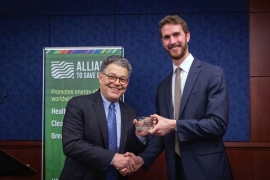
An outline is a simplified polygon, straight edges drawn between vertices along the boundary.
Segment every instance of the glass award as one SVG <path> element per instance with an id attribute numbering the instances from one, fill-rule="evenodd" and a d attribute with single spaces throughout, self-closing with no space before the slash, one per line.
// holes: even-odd
<path id="1" fill-rule="evenodd" d="M 153 122 L 154 118 L 150 117 L 146 117 L 142 116 L 144 117 L 139 117 L 135 118 L 137 119 L 137 122 L 135 126 L 137 128 L 135 129 L 141 131 L 144 130 L 151 130 L 154 126 L 153 127 Z"/>

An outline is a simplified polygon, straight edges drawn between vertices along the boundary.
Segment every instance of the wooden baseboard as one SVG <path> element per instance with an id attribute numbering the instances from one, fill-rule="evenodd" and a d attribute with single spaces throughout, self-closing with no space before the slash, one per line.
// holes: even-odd
<path id="1" fill-rule="evenodd" d="M 233 175 L 235 180 L 247 180 L 264 179 L 264 177 L 270 177 L 270 171 L 267 170 L 270 165 L 270 142 L 224 142 L 230 163 Z M 42 141 L 6 141 L 0 141 L 0 148 L 4 150 L 26 164 L 32 165 L 30 166 L 37 171 L 36 175 L 32 177 L 0 177 L 0 180 L 41 180 L 42 156 Z M 130 176 L 129 180 L 142 179 L 157 179 L 166 180 L 167 178 L 165 154 L 164 155 L 164 151 L 158 158 L 150 169 L 149 171 L 145 172 L 141 169 L 136 172 Z M 156 170 L 158 169 L 159 173 L 157 175 Z"/>

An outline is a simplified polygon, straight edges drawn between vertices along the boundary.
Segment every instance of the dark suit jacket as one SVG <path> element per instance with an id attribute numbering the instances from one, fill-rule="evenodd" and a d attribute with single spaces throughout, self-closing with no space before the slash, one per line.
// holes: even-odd
<path id="1" fill-rule="evenodd" d="M 67 104 L 66 111 L 63 122 L 62 137 L 63 149 L 66 159 L 60 178 L 62 180 L 101 180 L 106 178 L 106 173 L 115 153 L 108 150 L 108 139 L 107 124 L 105 112 L 102 99 L 99 90 L 95 94 L 80 96 L 72 98 Z M 136 154 L 142 150 L 144 146 L 135 135 L 135 128 L 133 124 L 133 120 L 136 116 L 134 109 L 130 106 L 120 101 L 119 101 L 121 112 L 121 139 L 119 153 L 132 152 Z M 119 179 L 128 179 L 124 177 L 119 174 Z"/>
<path id="2" fill-rule="evenodd" d="M 180 108 L 179 119 L 177 122 L 177 127 L 179 140 L 180 152 L 185 175 L 188 180 L 231 180 L 231 173 L 224 145 L 222 138 L 227 129 L 229 110 L 228 95 L 223 70 L 219 67 L 194 59 L 187 78 L 182 96 Z M 165 149 L 168 179 L 172 180 L 175 179 L 175 141 L 175 131 L 172 131 L 164 137 L 154 137 L 149 141 L 149 145 L 140 156 L 144 159 L 145 163 L 144 168 L 148 169 L 152 164 L 158 155 Z M 158 85 L 156 96 L 156 113 L 162 116 L 170 119 L 174 119 L 174 111 L 172 101 L 172 91 L 171 87 L 172 81 L 172 73 Z"/>

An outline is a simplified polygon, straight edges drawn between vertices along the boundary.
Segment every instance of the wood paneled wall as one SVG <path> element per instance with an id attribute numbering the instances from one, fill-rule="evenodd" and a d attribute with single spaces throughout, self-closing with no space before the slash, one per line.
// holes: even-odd
<path id="1" fill-rule="evenodd" d="M 34 176 L 13 176 L 15 177 L 9 176 L 0 176 L 0 180 L 39 180 L 41 179 L 42 159 L 42 146 L 41 141 L 0 141 L 0 148 L 2 149 L 9 154 L 15 157 L 15 158 L 28 165 L 37 172 Z"/>
<path id="2" fill-rule="evenodd" d="M 270 49 L 269 51 L 270 43 L 270 1 L 268 0 L 250 0 L 250 65 L 250 102 L 251 114 L 250 118 L 251 130 L 251 142 L 270 142 L 270 82 Z"/>
<path id="3" fill-rule="evenodd" d="M 226 142 L 225 144 L 231 167 L 234 180 L 268 180 L 270 176 L 270 170 L 269 172 L 270 162 L 270 142 L 268 143 L 262 142 L 258 143 L 246 142 Z M 0 176 L 0 180 L 41 180 L 42 160 L 42 147 L 41 142 L 37 141 L 0 141 L 0 147 L 7 152 L 24 163 L 29 165 L 38 172 L 35 174 L 37 175 L 24 177 L 20 176 L 11 177 L 13 176 Z M 132 180 L 142 179 L 167 180 L 166 164 L 164 151 L 155 162 L 149 171 L 145 172 L 141 169 L 131 175 L 129 179 Z"/>
<path id="4" fill-rule="evenodd" d="M 229 159 L 232 172 L 234 179 L 235 180 L 269 180 L 270 176 L 269 165 L 270 167 L 270 142 L 266 143 L 258 142 L 226 142 L 225 145 Z"/>

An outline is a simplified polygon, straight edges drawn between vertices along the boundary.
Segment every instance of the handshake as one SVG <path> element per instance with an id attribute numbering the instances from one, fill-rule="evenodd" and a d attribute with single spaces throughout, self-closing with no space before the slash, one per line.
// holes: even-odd
<path id="1" fill-rule="evenodd" d="M 124 176 L 131 174 L 139 169 L 144 163 L 143 159 L 139 156 L 135 156 L 133 153 L 127 152 L 124 154 L 120 154 L 116 153 L 113 159 L 113 161 L 112 163 L 119 172 Z"/>
<path id="2" fill-rule="evenodd" d="M 139 156 L 137 156 L 130 152 L 126 152 L 125 154 L 120 154 L 116 153 L 113 159 L 113 161 L 112 163 L 120 173 L 121 174 L 124 176 L 131 174 L 139 169 L 144 163 L 143 159 Z M 134 124 L 136 128 L 136 132 L 137 136 L 145 137 L 149 134 L 148 130 L 151 130 L 157 123 L 156 118 L 154 117 L 139 117 L 136 119 L 134 119 L 133 124 Z"/>

